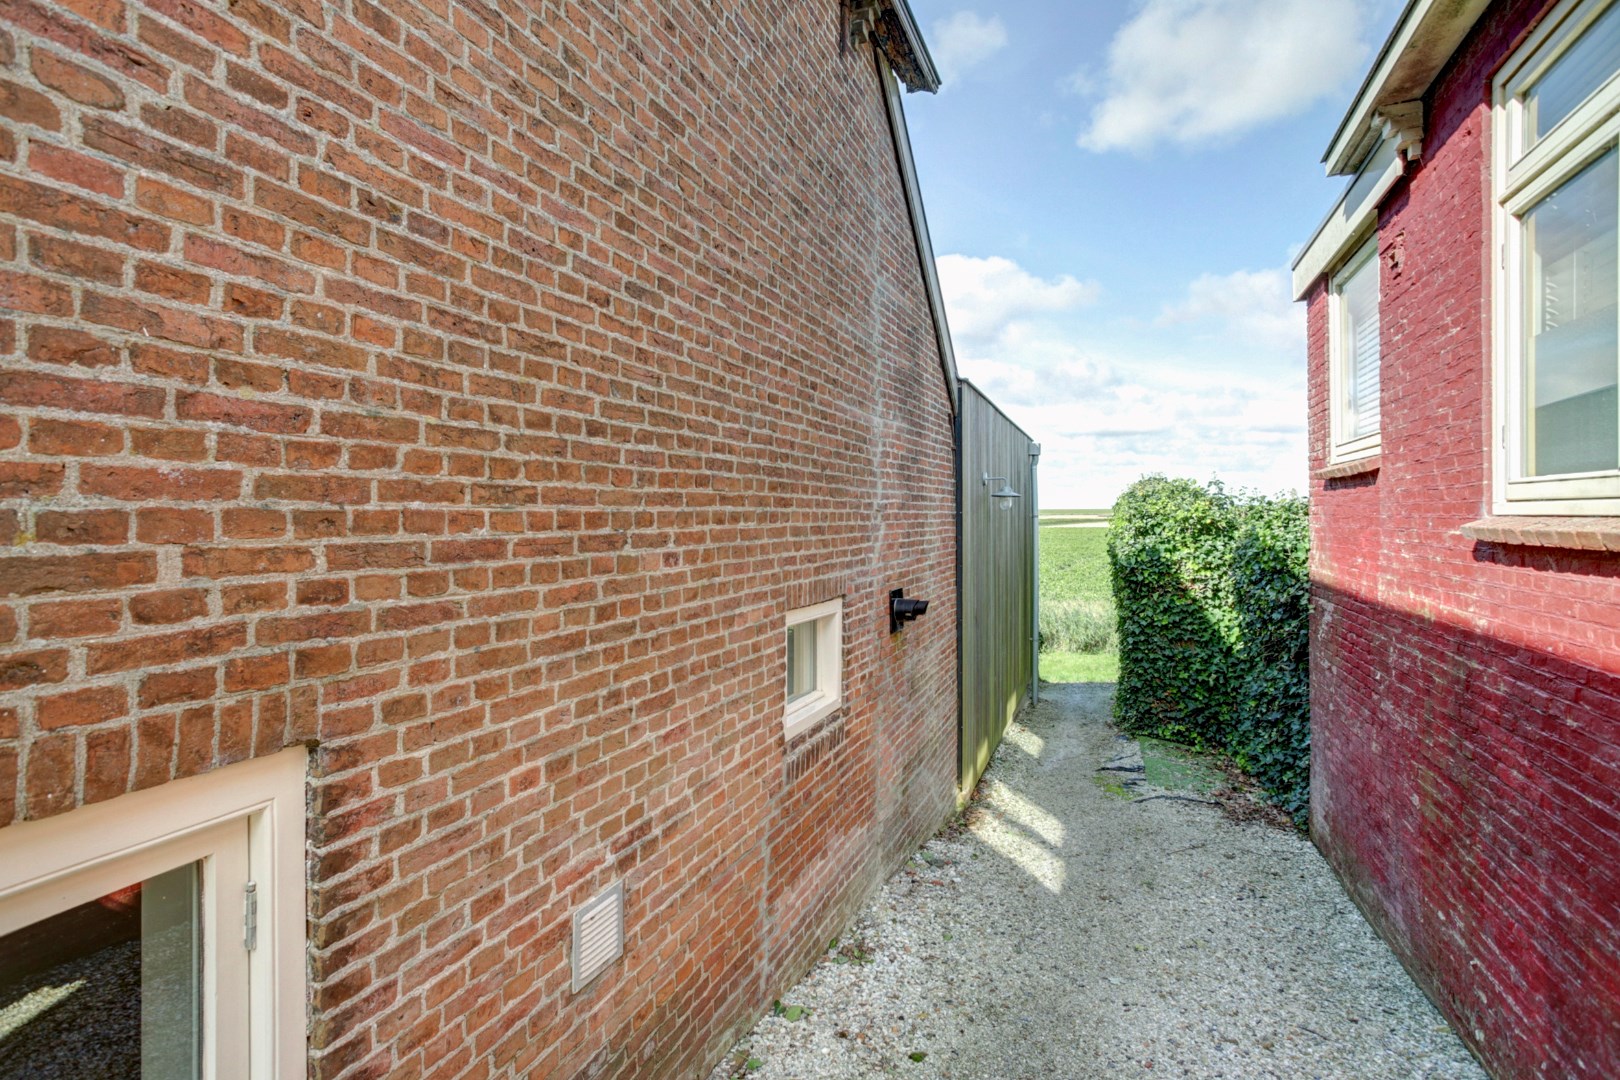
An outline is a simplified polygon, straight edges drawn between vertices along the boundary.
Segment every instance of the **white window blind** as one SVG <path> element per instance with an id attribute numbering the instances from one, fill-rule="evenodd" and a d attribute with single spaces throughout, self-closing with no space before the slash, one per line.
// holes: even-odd
<path id="1" fill-rule="evenodd" d="M 1366 438 L 1380 431 L 1380 341 L 1379 318 L 1379 265 L 1376 258 L 1368 258 L 1343 281 L 1341 292 L 1343 318 L 1344 392 L 1342 437 L 1346 440 Z"/>

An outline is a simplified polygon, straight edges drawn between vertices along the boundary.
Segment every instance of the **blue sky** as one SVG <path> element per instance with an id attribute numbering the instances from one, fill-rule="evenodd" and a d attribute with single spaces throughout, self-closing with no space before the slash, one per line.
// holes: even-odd
<path id="1" fill-rule="evenodd" d="M 1042 443 L 1041 502 L 1048 507 L 1106 505 L 1138 475 L 1159 471 L 1269 492 L 1306 488 L 1303 306 L 1291 303 L 1287 265 L 1344 187 L 1318 163 L 1332 132 L 1400 8 L 1392 0 L 910 0 L 946 83 L 939 95 L 908 94 L 907 115 L 960 369 Z"/>

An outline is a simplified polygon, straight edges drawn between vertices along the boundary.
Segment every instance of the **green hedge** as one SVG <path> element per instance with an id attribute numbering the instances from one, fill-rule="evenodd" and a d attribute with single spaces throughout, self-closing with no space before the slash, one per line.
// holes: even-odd
<path id="1" fill-rule="evenodd" d="M 1307 813 L 1309 782 L 1307 503 L 1298 497 L 1269 498 L 1230 495 L 1219 485 L 1153 476 L 1135 483 L 1117 502 L 1109 538 L 1109 554 L 1119 621 L 1120 673 L 1115 709 L 1120 725 L 1128 731 L 1224 751 L 1255 776 L 1269 796 L 1303 824 Z"/>

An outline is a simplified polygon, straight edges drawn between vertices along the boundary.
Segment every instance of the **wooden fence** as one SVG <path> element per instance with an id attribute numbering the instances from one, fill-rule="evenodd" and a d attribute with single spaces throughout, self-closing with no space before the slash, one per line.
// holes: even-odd
<path id="1" fill-rule="evenodd" d="M 965 800 L 986 768 L 1014 713 L 1035 692 L 1038 507 L 1036 474 L 1039 446 L 968 380 L 960 380 L 959 446 L 961 598 L 960 635 L 961 693 L 959 797 Z M 1018 497 L 996 497 L 996 490 L 1017 491 Z"/>

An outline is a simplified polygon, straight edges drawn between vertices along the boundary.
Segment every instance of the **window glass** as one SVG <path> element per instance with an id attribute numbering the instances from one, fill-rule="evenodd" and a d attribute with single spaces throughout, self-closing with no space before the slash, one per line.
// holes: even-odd
<path id="1" fill-rule="evenodd" d="M 185 1080 L 201 1076 L 200 1003 L 201 956 L 198 863 L 189 863 L 39 921 L 0 938 L 0 1076 L 55 1080 Z"/>
<path id="2" fill-rule="evenodd" d="M 817 662 L 816 651 L 817 628 L 814 621 L 796 624 L 788 628 L 788 701 L 791 702 L 815 691 Z"/>
<path id="3" fill-rule="evenodd" d="M 1342 438 L 1346 441 L 1374 435 L 1380 430 L 1379 260 L 1370 257 L 1344 281 L 1341 290 L 1343 318 L 1343 344 L 1345 369 L 1343 427 Z"/>
<path id="4" fill-rule="evenodd" d="M 1525 150 L 1529 150 L 1620 69 L 1620 3 L 1609 7 L 1547 70 L 1524 95 L 1525 119 Z"/>
<path id="5" fill-rule="evenodd" d="M 1523 476 L 1542 476 L 1611 470 L 1620 467 L 1620 404 L 1616 397 L 1620 376 L 1620 335 L 1617 331 L 1617 251 L 1617 208 L 1620 202 L 1620 157 L 1612 150 L 1536 204 L 1524 216 L 1527 284 L 1523 379 Z"/>

